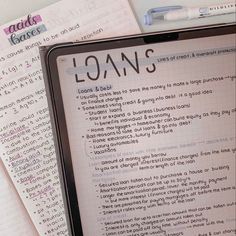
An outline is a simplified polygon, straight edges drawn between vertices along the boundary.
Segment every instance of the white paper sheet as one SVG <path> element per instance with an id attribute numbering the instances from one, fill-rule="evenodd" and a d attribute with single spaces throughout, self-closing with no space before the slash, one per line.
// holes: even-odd
<path id="1" fill-rule="evenodd" d="M 51 129 L 38 50 L 38 46 L 68 40 L 84 40 L 139 33 L 140 31 L 127 1 L 123 0 L 116 1 L 102 0 L 77 1 L 72 0 L 68 1 L 61 1 L 42 10 L 30 14 L 0 28 L 1 50 L 8 48 L 1 53 L 0 58 L 0 155 L 27 210 L 40 235 L 67 235 L 67 228 L 65 220 L 63 204 L 59 182 Z"/>
<path id="2" fill-rule="evenodd" d="M 21 201 L 20 200 L 18 195 L 12 183 L 4 169 L 2 161 L 0 159 L 0 217 L 0 235 L 7 236 L 20 236 L 24 235 L 37 236 L 38 234 L 29 217 Z"/>

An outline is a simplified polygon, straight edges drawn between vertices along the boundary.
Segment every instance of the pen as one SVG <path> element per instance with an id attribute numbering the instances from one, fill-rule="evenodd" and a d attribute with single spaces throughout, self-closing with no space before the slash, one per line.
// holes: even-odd
<path id="1" fill-rule="evenodd" d="M 236 3 L 234 2 L 233 2 L 226 4 L 222 4 L 213 6 L 201 7 L 189 7 L 191 8 L 186 7 L 179 9 L 167 12 L 168 13 L 164 14 L 164 20 L 168 21 L 181 20 L 187 20 L 191 19 L 207 17 L 211 16 L 220 15 L 226 14 L 235 13 L 236 9 Z"/>

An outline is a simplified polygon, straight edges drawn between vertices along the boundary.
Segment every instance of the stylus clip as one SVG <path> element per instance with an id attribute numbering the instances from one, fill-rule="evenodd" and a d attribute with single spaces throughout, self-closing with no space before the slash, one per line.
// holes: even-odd
<path id="1" fill-rule="evenodd" d="M 145 15 L 144 16 L 144 24 L 147 25 L 151 25 L 153 22 L 153 18 L 161 17 L 164 18 L 164 15 L 169 12 L 171 11 L 180 10 L 178 9 L 183 9 L 183 6 L 177 5 L 173 6 L 168 6 L 155 8 L 149 9 Z M 152 15 L 155 14 L 155 17 Z"/>

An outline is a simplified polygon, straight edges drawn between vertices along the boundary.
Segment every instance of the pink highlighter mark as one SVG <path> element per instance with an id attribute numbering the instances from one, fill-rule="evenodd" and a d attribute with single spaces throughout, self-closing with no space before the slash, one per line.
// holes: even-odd
<path id="1" fill-rule="evenodd" d="M 18 25 L 22 26 L 20 27 L 22 28 L 15 31 L 15 32 L 21 30 L 37 24 L 42 21 L 42 19 L 40 15 L 37 15 L 32 17 L 29 15 L 26 20 L 23 21 L 23 20 L 15 24 L 12 24 L 17 28 Z M 4 31 L 6 35 L 8 35 L 12 33 L 15 33 L 13 32 L 10 32 L 10 26 L 6 28 L 5 27 Z"/>

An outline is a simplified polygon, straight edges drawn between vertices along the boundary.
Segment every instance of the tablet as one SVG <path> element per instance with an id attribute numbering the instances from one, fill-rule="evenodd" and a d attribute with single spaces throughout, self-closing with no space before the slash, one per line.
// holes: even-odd
<path id="1" fill-rule="evenodd" d="M 166 236 L 195 235 L 202 236 L 235 234 L 235 156 L 236 152 L 235 141 L 235 114 L 236 110 L 235 93 L 236 74 L 235 70 L 236 44 L 235 25 L 175 32 L 157 33 L 81 43 L 70 43 L 41 48 L 47 93 L 51 116 L 56 150 L 64 195 L 64 202 L 71 235 L 98 236 L 135 236 L 156 235 Z"/>

